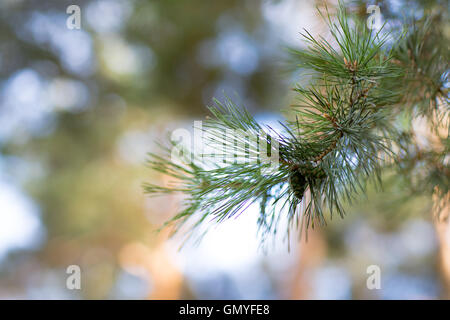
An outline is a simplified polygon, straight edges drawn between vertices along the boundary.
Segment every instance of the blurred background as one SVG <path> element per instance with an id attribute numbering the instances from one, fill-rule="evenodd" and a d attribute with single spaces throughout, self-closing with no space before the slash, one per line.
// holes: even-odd
<path id="1" fill-rule="evenodd" d="M 314 35 L 326 34 L 326 29 L 314 6 L 325 1 L 297 0 L 241 0 L 215 1 L 181 0 L 1 0 L 0 5 L 0 299 L 362 299 L 439 299 L 447 295 L 439 252 L 443 248 L 431 220 L 431 198 L 412 195 L 393 176 L 382 192 L 369 192 L 367 199 L 349 209 L 346 220 L 335 219 L 325 228 L 310 232 L 308 242 L 291 239 L 290 250 L 280 241 L 261 251 L 256 233 L 257 209 L 251 208 L 243 215 L 211 230 L 199 245 L 187 244 L 181 251 L 178 237 L 169 239 L 167 230 L 157 234 L 156 229 L 178 211 L 180 201 L 177 197 L 147 198 L 141 186 L 146 181 L 164 181 L 165 177 L 155 174 L 145 167 L 146 152 L 158 150 L 155 142 L 166 139 L 167 133 L 176 128 L 191 128 L 194 120 L 203 120 L 212 98 L 227 95 L 245 105 L 258 119 L 271 122 L 280 118 L 280 110 L 294 101 L 290 88 L 303 77 L 286 69 L 285 46 L 303 46 L 299 33 L 305 27 Z M 81 267 L 81 290 L 70 290 L 66 287 L 67 269 L 71 264 Z M 366 285 L 369 265 L 378 265 L 381 271 L 381 290 L 369 290 Z M 70 30 L 66 25 L 70 4 L 81 7 L 81 29 Z M 397 0 L 380 6 L 382 15 L 388 12 L 406 13 L 406 1 Z"/>

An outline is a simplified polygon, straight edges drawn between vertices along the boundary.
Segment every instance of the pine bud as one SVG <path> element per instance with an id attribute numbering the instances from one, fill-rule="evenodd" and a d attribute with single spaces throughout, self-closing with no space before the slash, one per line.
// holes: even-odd
<path id="1" fill-rule="evenodd" d="M 296 169 L 291 170 L 289 177 L 289 184 L 292 191 L 296 197 L 300 200 L 303 198 L 304 191 L 305 191 L 307 186 L 307 182 L 305 177 L 300 171 L 297 167 Z"/>
<path id="2" fill-rule="evenodd" d="M 310 163 L 303 163 L 303 164 L 292 169 L 289 175 L 289 184 L 292 191 L 297 198 L 301 200 L 308 185 L 309 184 L 315 184 L 326 177 L 326 174 L 322 167 L 314 165 Z"/>

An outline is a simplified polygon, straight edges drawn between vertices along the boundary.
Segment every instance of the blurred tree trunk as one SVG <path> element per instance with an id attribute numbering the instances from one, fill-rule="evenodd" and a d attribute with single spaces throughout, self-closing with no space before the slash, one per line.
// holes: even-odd
<path id="1" fill-rule="evenodd" d="M 450 299 L 450 193 L 447 193 L 444 197 L 440 196 L 440 192 L 436 189 L 433 195 L 432 201 L 433 205 L 432 210 L 432 216 L 434 220 L 434 225 L 439 246 L 438 258 L 439 260 L 439 269 L 442 286 L 442 298 Z M 440 126 L 434 130 L 427 123 L 422 120 L 415 120 L 413 125 L 416 136 L 423 138 L 428 142 L 426 144 L 418 147 L 429 147 L 440 152 L 444 152 L 445 148 L 442 144 L 440 137 L 446 137 L 448 133 L 445 123 L 449 123 L 443 119 Z"/>
<path id="2" fill-rule="evenodd" d="M 443 287 L 442 298 L 446 299 L 450 299 L 450 204 L 450 193 L 448 193 L 445 198 L 447 199 L 438 198 L 436 195 L 434 198 L 434 203 L 433 214 L 435 218 L 435 227 L 439 244 L 439 265 L 440 271 Z"/>
<path id="3" fill-rule="evenodd" d="M 166 245 L 165 240 L 167 237 L 167 231 L 163 231 L 157 240 L 157 244 L 151 248 L 139 242 L 131 243 L 122 248 L 119 258 L 122 267 L 131 272 L 137 270 L 147 279 L 150 291 L 147 298 L 154 300 L 174 300 L 182 298 L 182 294 L 184 278 L 181 272 L 173 262 L 170 256 L 170 248 Z"/>
<path id="4" fill-rule="evenodd" d="M 297 248 L 299 252 L 298 259 L 293 268 L 294 273 L 292 279 L 292 285 L 290 295 L 290 299 L 314 299 L 315 296 L 314 291 L 314 284 L 313 282 L 315 270 L 321 265 L 326 255 L 327 249 L 327 244 L 322 233 L 324 231 L 319 228 L 312 230 L 308 230 L 308 238 L 306 242 L 303 238 L 300 244 Z"/>

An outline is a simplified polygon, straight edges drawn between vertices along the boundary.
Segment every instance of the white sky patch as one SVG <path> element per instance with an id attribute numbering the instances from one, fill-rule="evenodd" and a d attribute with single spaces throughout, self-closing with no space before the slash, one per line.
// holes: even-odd
<path id="1" fill-rule="evenodd" d="M 18 71 L 9 78 L 1 89 L 0 96 L 0 140 L 7 139 L 20 131 L 20 133 L 39 133 L 48 126 L 48 122 L 52 117 L 51 111 L 46 94 L 46 81 L 40 77 L 38 73 L 31 69 L 25 69 Z"/>
<path id="2" fill-rule="evenodd" d="M 255 202 L 238 216 L 229 219 L 218 225 L 206 219 L 202 228 L 198 233 L 205 229 L 209 229 L 208 233 L 203 237 L 200 243 L 188 242 L 180 251 L 176 251 L 180 245 L 180 238 L 176 237 L 168 242 L 172 247 L 172 258 L 192 284 L 194 291 L 199 290 L 198 295 L 212 296 L 200 290 L 215 290 L 211 287 L 205 288 L 205 283 L 211 283 L 211 279 L 217 280 L 224 276 L 229 279 L 238 291 L 240 298 L 248 299 L 267 298 L 263 294 L 270 285 L 263 264 L 271 270 L 284 272 L 292 267 L 298 257 L 294 248 L 297 244 L 297 238 L 291 239 L 291 252 L 288 251 L 287 243 L 277 239 L 272 243 L 272 238 L 268 240 L 266 253 L 260 248 L 260 239 L 257 233 L 257 218 L 259 214 L 259 203 Z"/>
<path id="3" fill-rule="evenodd" d="M 236 22 L 227 20 L 227 24 L 219 27 L 224 30 L 220 31 L 216 38 L 209 39 L 202 42 L 198 47 L 197 58 L 199 63 L 208 67 L 225 66 L 237 74 L 243 76 L 249 75 L 256 71 L 259 65 L 260 55 L 258 44 L 254 41 L 252 37 L 240 28 L 236 26 Z"/>
<path id="4" fill-rule="evenodd" d="M 257 69 L 259 62 L 259 56 L 258 51 L 255 45 L 245 33 L 232 31 L 233 32 L 225 32 L 220 35 L 217 44 L 216 53 L 229 68 L 240 75 L 249 75 Z"/>
<path id="5" fill-rule="evenodd" d="M 94 30 L 100 33 L 112 33 L 119 32 L 123 27 L 126 21 L 129 17 L 132 11 L 132 7 L 130 3 L 122 0 L 100 0 L 89 3 L 86 9 L 86 17 L 89 24 Z"/>
<path id="6" fill-rule="evenodd" d="M 329 265 L 319 268 L 315 271 L 313 276 L 314 290 L 313 299 L 326 299 L 330 300 L 341 299 L 351 299 L 352 282 L 349 273 L 343 268 L 336 266 Z"/>
<path id="7" fill-rule="evenodd" d="M 32 35 L 33 39 L 39 44 L 44 46 L 48 46 L 59 55 L 60 61 L 66 70 L 82 75 L 90 75 L 95 69 L 95 65 L 93 47 L 91 36 L 85 31 L 81 30 L 71 30 L 60 26 L 65 26 L 67 15 L 63 14 L 47 13 L 34 12 L 31 17 L 24 25 L 23 33 Z"/>
<path id="8" fill-rule="evenodd" d="M 263 5 L 263 14 L 266 20 L 272 25 L 273 31 L 280 39 L 288 45 L 299 46 L 301 43 L 300 33 L 305 29 L 314 31 L 318 25 L 318 21 L 316 16 L 314 13 L 316 9 L 314 1 L 294 0 L 286 0 L 284 1 L 265 1 Z"/>
<path id="9" fill-rule="evenodd" d="M 0 181 L 0 260 L 4 259 L 7 253 L 12 250 L 31 248 L 36 248 L 42 243 L 44 232 L 38 216 L 38 211 L 34 204 L 18 190 L 12 186 Z"/>
<path id="10" fill-rule="evenodd" d="M 191 244 L 187 244 L 180 253 L 180 257 L 188 272 L 198 272 L 201 270 L 208 272 L 218 269 L 231 271 L 231 270 L 253 262 L 258 257 L 258 250 L 259 240 L 256 233 L 256 219 L 258 212 L 258 206 L 253 205 L 248 209 L 237 217 L 228 220 L 219 225 L 215 225 L 214 222 L 210 222 L 208 226 L 210 229 L 198 246 Z M 208 218 L 204 223 L 208 225 Z"/>

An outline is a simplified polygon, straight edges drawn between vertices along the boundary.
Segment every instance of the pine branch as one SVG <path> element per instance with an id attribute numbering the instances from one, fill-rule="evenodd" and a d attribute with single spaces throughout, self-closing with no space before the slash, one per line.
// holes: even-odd
<path id="1" fill-rule="evenodd" d="M 329 210 L 331 218 L 335 212 L 344 217 L 344 202 L 352 202 L 358 194 L 364 193 L 369 178 L 380 184 L 380 172 L 386 161 L 393 158 L 392 151 L 400 136 L 395 121 L 400 109 L 392 107 L 404 101 L 401 92 L 411 74 L 405 71 L 403 51 L 411 45 L 401 33 L 391 34 L 382 31 L 374 32 L 366 28 L 364 24 L 355 19 L 352 28 L 349 22 L 351 18 L 341 3 L 335 20 L 328 12 L 324 16 L 330 28 L 331 34 L 338 46 L 337 50 L 324 38 L 314 38 L 307 30 L 302 34 L 309 47 L 305 51 L 291 50 L 297 60 L 298 66 L 314 74 L 313 80 L 307 88 L 296 87 L 298 102 L 286 111 L 290 119 L 282 123 L 283 131 L 279 132 L 260 124 L 244 109 L 237 106 L 229 99 L 223 102 L 215 101 L 215 106 L 209 107 L 212 116 L 204 124 L 205 142 L 212 151 L 221 150 L 219 161 L 210 154 L 195 154 L 189 150 L 184 151 L 195 161 L 178 165 L 174 160 L 151 154 L 149 164 L 152 168 L 177 180 L 177 184 L 167 187 L 149 184 L 144 187 L 149 194 L 180 192 L 185 195 L 184 210 L 167 223 L 180 227 L 189 220 L 194 221 L 191 231 L 208 220 L 220 222 L 243 213 L 250 205 L 259 204 L 260 212 L 258 223 L 262 237 L 277 233 L 283 219 L 287 219 L 287 235 L 293 227 L 301 229 L 326 224 L 325 212 Z M 261 159 L 261 147 L 270 151 L 270 155 L 278 154 L 279 164 L 275 167 Z M 399 45 L 388 44 L 388 39 L 394 39 Z M 232 137 L 226 132 L 234 132 Z"/>

